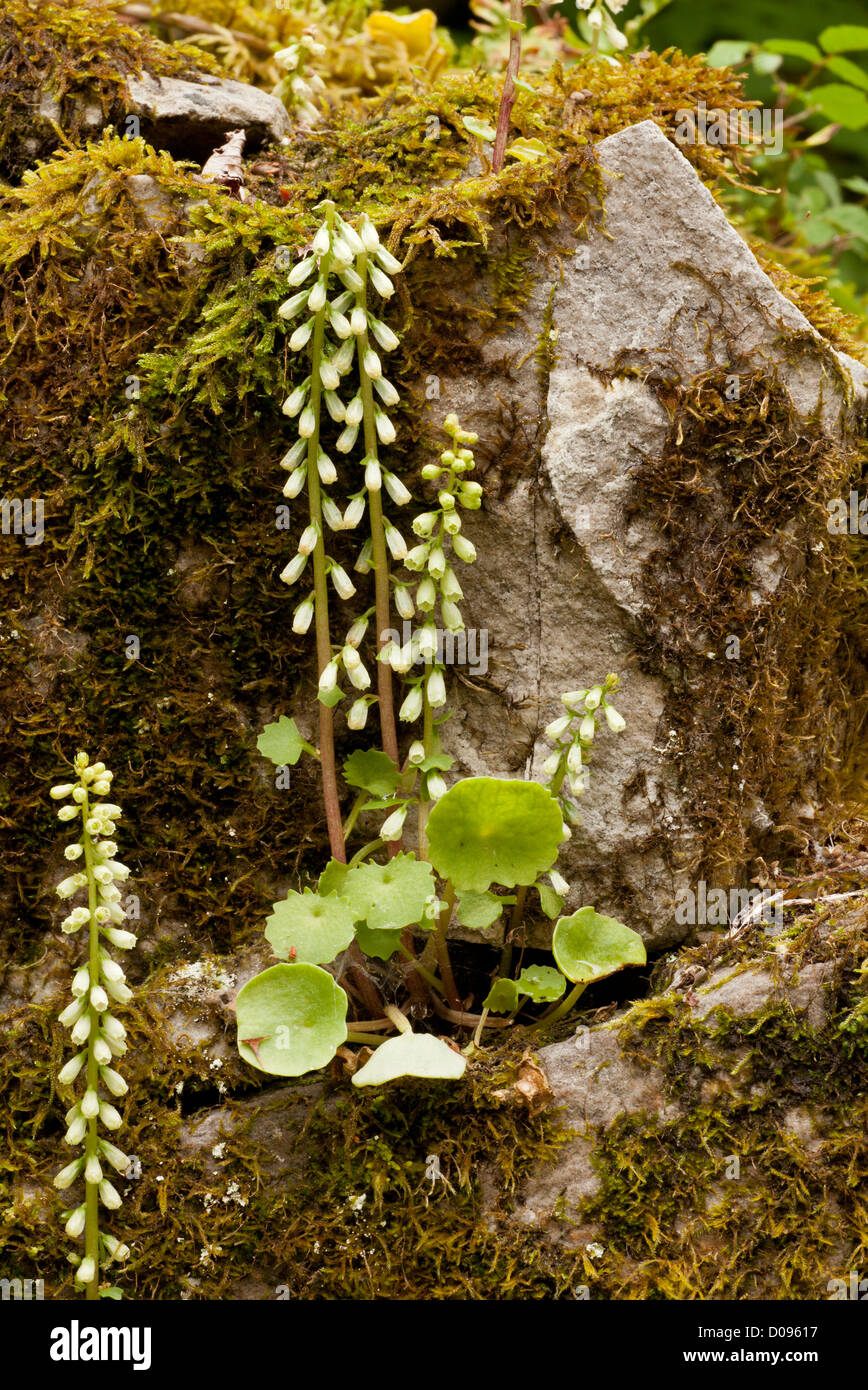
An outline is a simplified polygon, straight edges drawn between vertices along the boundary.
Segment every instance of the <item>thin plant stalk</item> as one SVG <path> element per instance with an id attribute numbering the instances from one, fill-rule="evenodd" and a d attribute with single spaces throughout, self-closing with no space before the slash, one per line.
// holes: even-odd
<path id="1" fill-rule="evenodd" d="M 587 986 L 586 982 L 578 982 L 560 1003 L 556 1004 L 553 1009 L 545 1013 L 537 1022 L 534 1027 L 544 1023 L 548 1024 L 556 1022 L 568 1014 L 574 1005 L 585 990 Z"/>
<path id="2" fill-rule="evenodd" d="M 510 33 L 510 44 L 508 62 L 498 116 L 492 159 L 492 172 L 497 175 L 503 169 L 511 115 L 516 93 L 515 82 L 519 70 L 521 47 L 521 29 L 512 26 Z M 513 26 L 522 24 L 523 0 L 510 0 L 510 22 Z"/>
<path id="3" fill-rule="evenodd" d="M 310 521 L 316 529 L 316 542 L 312 557 L 313 564 L 317 658 L 317 673 L 319 678 L 331 660 L 331 648 L 325 550 L 318 460 L 320 432 L 321 389 L 320 368 L 324 341 L 327 303 L 315 315 L 311 361 L 311 384 L 310 405 L 315 421 L 313 432 L 308 441 L 307 477 Z M 347 862 L 342 824 L 334 745 L 334 723 L 332 709 L 319 700 L 319 746 L 324 804 L 332 857 L 341 862 Z M 319 273 L 327 279 L 331 257 L 329 252 L 323 259 Z M 330 209 L 327 215 L 330 228 L 333 214 Z"/>
<path id="4" fill-rule="evenodd" d="M 94 875 L 93 848 L 91 835 L 83 834 L 84 856 L 88 887 L 88 905 L 90 913 L 89 932 L 89 976 L 88 1009 L 90 1020 L 86 1074 L 88 1090 L 99 1091 L 100 1079 L 94 1045 L 99 1021 L 98 1012 L 91 1001 L 93 991 L 100 983 L 100 959 L 99 926 L 95 915 L 97 907 L 97 889 Z M 94 1276 L 86 1285 L 86 1301 L 99 1300 L 99 1204 L 97 1183 L 87 1182 L 85 1201 L 85 1257 L 94 1260 Z M 88 1119 L 85 1146 L 85 1162 L 98 1156 L 97 1116 Z M 85 796 L 81 812 L 82 825 L 89 819 L 89 798 Z"/>

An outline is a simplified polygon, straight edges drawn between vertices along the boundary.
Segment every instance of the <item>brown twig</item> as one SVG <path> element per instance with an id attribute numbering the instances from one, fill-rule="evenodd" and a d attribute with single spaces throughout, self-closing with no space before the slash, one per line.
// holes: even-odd
<path id="1" fill-rule="evenodd" d="M 504 164 L 511 113 L 515 98 L 515 80 L 519 70 L 521 45 L 521 30 L 513 29 L 510 33 L 510 45 L 508 62 L 501 99 L 492 158 L 492 172 L 496 174 L 500 173 Z M 510 0 L 510 21 L 515 24 L 522 23 L 522 0 Z"/>

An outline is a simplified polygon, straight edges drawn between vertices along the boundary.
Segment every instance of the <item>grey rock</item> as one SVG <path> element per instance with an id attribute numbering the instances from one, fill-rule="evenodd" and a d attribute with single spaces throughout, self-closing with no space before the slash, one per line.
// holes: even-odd
<path id="1" fill-rule="evenodd" d="M 270 141 L 278 142 L 289 134 L 291 128 L 286 109 L 276 97 L 241 82 L 202 73 L 196 82 L 144 73 L 140 78 L 130 77 L 127 82 L 129 112 L 141 118 L 143 135 L 150 144 L 203 158 L 225 140 L 227 131 L 244 128 L 249 146 Z"/>
<path id="2" fill-rule="evenodd" d="M 479 344 L 487 371 L 440 378 L 438 400 L 426 408 L 434 425 L 451 409 L 492 446 L 495 471 L 502 455 L 528 458 L 540 449 L 544 474 L 486 493 L 486 506 L 464 525 L 480 556 L 464 585 L 467 626 L 488 634 L 487 669 L 460 666 L 450 694 L 458 709 L 444 729 L 444 743 L 465 774 L 543 778 L 542 765 L 550 750 L 542 730 L 561 711 L 560 694 L 617 671 L 623 679 L 617 704 L 628 722 L 617 738 L 604 730 L 597 741 L 589 792 L 581 800 L 581 820 L 558 865 L 573 886 L 567 909 L 589 903 L 628 922 L 655 950 L 684 939 L 690 928 L 675 922 L 674 909 L 689 881 L 680 868 L 698 845 L 688 797 L 665 712 L 669 686 L 639 669 L 637 617 L 644 607 L 642 564 L 663 539 L 647 508 L 627 525 L 624 519 L 640 461 L 660 458 L 668 430 L 668 416 L 646 377 L 685 383 L 717 367 L 740 375 L 765 369 L 786 387 L 798 415 L 817 409 L 830 436 L 854 430 L 854 410 L 865 410 L 868 370 L 832 349 L 772 283 L 681 152 L 650 120 L 610 136 L 597 149 L 606 184 L 606 234 L 593 228 L 572 260 L 541 243 L 536 281 L 519 321 Z M 805 572 L 805 544 L 798 524 L 790 524 L 751 555 L 749 602 L 772 610 L 785 580 L 790 584 Z M 743 824 L 753 846 L 774 826 L 765 785 L 744 790 Z M 549 323 L 557 359 L 547 380 L 538 373 L 533 351 Z M 709 679 L 709 700 L 696 703 L 693 718 L 715 731 L 720 715 Z M 560 249 L 573 234 L 565 221 L 555 241 Z M 652 615 L 665 639 L 668 617 Z M 703 633 L 690 639 L 703 652 Z"/>

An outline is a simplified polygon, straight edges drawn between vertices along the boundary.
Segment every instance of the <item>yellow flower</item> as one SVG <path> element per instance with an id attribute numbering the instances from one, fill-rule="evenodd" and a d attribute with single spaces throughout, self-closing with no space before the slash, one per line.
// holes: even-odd
<path id="1" fill-rule="evenodd" d="M 402 44 L 410 59 L 425 57 L 433 41 L 437 20 L 435 13 L 427 8 L 407 15 L 399 15 L 384 11 L 374 11 L 364 21 L 364 30 L 372 38 L 391 47 Z"/>

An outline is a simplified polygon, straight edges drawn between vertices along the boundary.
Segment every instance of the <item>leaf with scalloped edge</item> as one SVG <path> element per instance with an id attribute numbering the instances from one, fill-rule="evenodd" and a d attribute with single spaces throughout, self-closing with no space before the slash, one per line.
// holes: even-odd
<path id="1" fill-rule="evenodd" d="M 285 899 L 273 904 L 273 912 L 267 919 L 265 935 L 279 957 L 312 964 L 325 964 L 330 962 L 353 941 L 354 933 L 354 915 L 338 895 L 322 896 L 308 888 L 301 893 L 290 891 Z"/>
<path id="2" fill-rule="evenodd" d="M 647 959 L 644 943 L 637 933 L 615 919 L 597 913 L 594 908 L 585 906 L 570 916 L 558 920 L 553 933 L 552 951 L 557 964 L 569 980 L 578 983 L 602 979 L 630 964 L 645 964 Z"/>
<path id="3" fill-rule="evenodd" d="M 329 973 L 315 965 L 300 963 L 273 966 L 253 978 L 239 992 L 235 1001 L 238 1031 L 238 1049 L 243 1059 L 258 1069 L 275 1075 L 296 1076 L 320 1069 L 331 1060 L 347 1037 L 346 1016 L 348 998 Z"/>
<path id="4" fill-rule="evenodd" d="M 292 765 L 296 764 L 304 751 L 317 752 L 301 735 L 294 720 L 282 714 L 278 720 L 267 725 L 257 738 L 257 749 L 263 756 L 267 757 L 277 766 Z"/>
<path id="5" fill-rule="evenodd" d="M 378 958 L 384 961 L 388 960 L 400 950 L 401 935 L 398 931 L 380 930 L 371 930 L 362 922 L 357 922 L 355 929 L 356 938 L 360 948 L 365 955 Z"/>
<path id="6" fill-rule="evenodd" d="M 366 790 L 378 797 L 389 797 L 401 783 L 401 774 L 393 761 L 386 753 L 376 749 L 354 751 L 343 763 L 344 776 L 349 785 Z"/>
<path id="7" fill-rule="evenodd" d="M 482 777 L 462 779 L 433 806 L 427 829 L 430 859 L 436 870 L 460 891 L 484 892 L 494 882 L 510 888 L 518 884 L 531 885 L 555 863 L 563 833 L 563 820 L 559 804 L 547 789 L 535 782 Z"/>
<path id="8" fill-rule="evenodd" d="M 339 891 L 341 899 L 351 908 L 357 921 L 362 920 L 370 930 L 398 930 L 421 921 L 426 901 L 435 891 L 435 881 L 430 865 L 409 853 L 400 853 L 385 864 L 364 863 L 351 869 Z"/>
<path id="9" fill-rule="evenodd" d="M 502 1013 L 512 1012 L 518 1008 L 520 1000 L 517 982 L 510 978 L 505 977 L 495 980 L 483 1001 L 483 1007 L 491 1012 Z"/>
<path id="10" fill-rule="evenodd" d="M 480 930 L 489 927 L 501 916 L 504 906 L 504 900 L 488 892 L 479 893 L 465 890 L 458 895 L 456 914 L 458 922 L 467 929 Z"/>
<path id="11" fill-rule="evenodd" d="M 567 982 L 563 974 L 552 966 L 533 965 L 523 968 L 516 981 L 518 989 L 536 1003 L 553 1002 L 559 999 L 564 992 Z"/>
<path id="12" fill-rule="evenodd" d="M 459 1053 L 452 1050 L 444 1041 L 429 1034 L 418 1034 L 404 1032 L 378 1046 L 370 1060 L 351 1077 L 354 1086 L 379 1085 L 401 1077 L 421 1077 L 429 1079 L 459 1079 L 466 1069 L 466 1059 Z"/>

